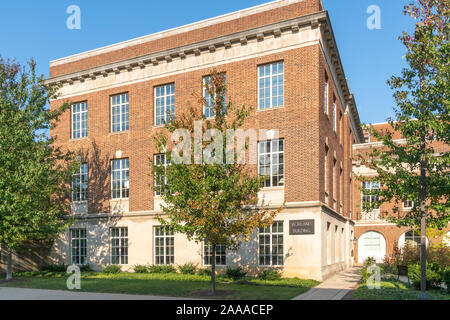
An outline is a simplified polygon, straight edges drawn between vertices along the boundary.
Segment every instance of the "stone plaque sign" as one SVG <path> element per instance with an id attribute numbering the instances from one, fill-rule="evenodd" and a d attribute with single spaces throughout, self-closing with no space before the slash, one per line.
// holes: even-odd
<path id="1" fill-rule="evenodd" d="M 315 233 L 314 226 L 314 219 L 310 220 L 293 220 L 289 221 L 289 234 L 292 235 L 311 235 Z"/>

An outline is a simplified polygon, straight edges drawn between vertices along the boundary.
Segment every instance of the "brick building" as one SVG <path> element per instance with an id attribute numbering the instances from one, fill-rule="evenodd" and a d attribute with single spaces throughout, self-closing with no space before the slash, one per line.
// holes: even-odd
<path id="1" fill-rule="evenodd" d="M 192 94 L 202 95 L 205 78 L 215 69 L 226 74 L 227 98 L 237 104 L 250 106 L 254 108 L 244 127 L 248 129 L 279 130 L 277 139 L 269 134 L 258 138 L 258 166 L 252 166 L 256 173 L 266 166 L 271 180 L 260 193 L 260 201 L 275 207 L 285 202 L 287 206 L 276 218 L 273 226 L 264 230 L 255 230 L 252 240 L 235 251 L 220 250 L 216 262 L 221 266 L 243 266 L 254 272 L 268 267 L 281 269 L 285 275 L 322 280 L 332 274 L 351 266 L 357 258 L 354 251 L 355 238 L 365 230 L 354 204 L 360 196 L 354 189 L 352 155 L 354 150 L 365 143 L 354 98 L 348 86 L 329 17 L 320 0 L 278 0 L 251 8 L 57 60 L 50 63 L 50 84 L 61 84 L 60 97 L 50 103 L 53 109 L 68 99 L 72 104 L 71 109 L 64 113 L 58 126 L 51 133 L 59 147 L 78 152 L 83 164 L 74 176 L 72 213 L 76 219 L 75 223 L 55 244 L 52 255 L 55 261 L 90 265 L 98 270 L 108 264 L 121 264 L 125 270 L 137 264 L 182 264 L 190 261 L 206 267 L 210 262 L 209 248 L 202 243 L 189 242 L 184 236 L 160 227 L 156 217 L 162 199 L 149 187 L 154 184 L 149 161 L 164 160 L 157 154 L 152 135 L 159 129 L 167 111 L 174 112 L 175 117 L 187 111 L 190 106 L 209 112 Z M 298 220 L 308 224 L 310 230 L 304 234 L 291 234 L 290 225 Z"/>

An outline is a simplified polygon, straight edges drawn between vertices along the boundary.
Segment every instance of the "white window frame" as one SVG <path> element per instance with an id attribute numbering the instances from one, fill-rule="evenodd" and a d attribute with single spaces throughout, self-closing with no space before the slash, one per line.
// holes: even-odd
<path id="1" fill-rule="evenodd" d="M 280 61 L 272 63 L 258 66 L 258 110 L 264 110 L 276 108 L 283 107 L 285 103 L 285 81 L 284 72 L 285 70 L 284 61 Z M 282 97 L 282 103 L 278 105 L 278 98 L 275 106 L 273 102 L 274 77 L 279 77 L 282 76 L 282 93 L 280 96 L 277 91 L 277 97 Z M 264 92 L 263 98 L 260 97 L 261 90 L 267 90 L 267 87 L 261 88 L 260 81 L 266 79 L 269 78 L 269 106 L 264 105 L 262 108 L 261 100 L 268 99 Z M 264 68 L 270 66 L 270 74 L 261 75 Z M 277 71 L 278 72 L 274 73 L 274 66 L 277 66 Z M 283 67 L 282 68 L 282 72 L 279 72 L 279 66 Z M 277 86 L 280 87 L 280 85 Z"/>
<path id="2" fill-rule="evenodd" d="M 258 262 L 260 266 L 284 266 L 284 239 L 285 241 L 284 232 L 284 221 L 274 221 L 273 225 L 266 228 L 258 228 Z M 264 254 L 265 258 L 264 259 L 264 264 L 261 263 L 261 236 L 266 236 L 269 235 L 269 243 L 264 243 L 263 245 L 265 249 L 268 245 L 269 250 L 269 254 Z M 282 239 L 281 248 L 281 253 L 274 254 L 273 250 L 274 248 L 274 237 L 280 237 L 280 235 Z M 277 231 L 273 233 L 273 227 L 277 224 Z M 266 259 L 269 255 L 270 264 L 266 264 Z M 274 261 L 274 255 L 278 256 L 276 264 Z M 279 231 L 280 224 L 282 228 L 282 231 Z M 278 263 L 279 258 L 281 260 L 281 264 Z"/>
<path id="3" fill-rule="evenodd" d="M 212 76 L 204 76 L 202 80 L 203 90 L 202 90 L 205 103 L 203 106 L 203 112 L 204 116 L 208 119 L 211 119 L 215 117 L 214 102 L 215 104 L 215 94 L 214 96 L 210 96 L 207 91 L 206 86 L 206 82 L 210 80 Z M 224 83 L 226 84 L 226 73 L 221 73 L 224 79 Z M 224 108 L 226 114 L 226 96 L 224 96 Z M 207 110 L 209 110 L 209 115 L 206 114 Z"/>
<path id="4" fill-rule="evenodd" d="M 336 134 L 337 132 L 337 106 L 335 102 L 333 105 L 333 130 Z"/>
<path id="5" fill-rule="evenodd" d="M 129 131 L 129 93 L 121 93 L 123 94 L 112 95 L 110 98 L 111 110 L 110 108 L 111 117 L 110 122 L 111 120 L 111 132 L 114 133 Z M 119 122 L 118 124 L 119 128 L 120 129 L 116 130 L 114 124 L 114 111 L 113 113 L 114 108 L 119 108 Z M 114 103 L 114 99 L 116 97 L 120 100 L 118 103 Z"/>
<path id="6" fill-rule="evenodd" d="M 412 200 L 406 199 L 408 200 L 403 200 L 402 203 L 403 209 L 406 210 L 411 210 L 414 206 L 414 201 Z M 412 204 L 409 206 L 404 204 L 408 204 L 408 203 Z"/>
<path id="7" fill-rule="evenodd" d="M 173 265 L 175 261 L 174 256 L 175 258 L 175 244 L 174 231 L 167 226 L 154 226 L 154 258 L 154 265 Z M 157 245 L 157 239 L 162 240 L 163 244 L 162 245 Z M 162 254 L 157 254 L 157 248 L 162 248 Z M 158 257 L 162 257 L 164 263 L 160 263 Z M 173 248 L 171 252 L 167 252 L 171 249 L 169 248 Z M 157 230 L 160 230 L 158 235 Z"/>
<path id="8" fill-rule="evenodd" d="M 76 203 L 79 202 L 87 202 L 88 198 L 88 180 L 89 182 L 88 175 L 88 164 L 83 162 L 80 166 L 79 170 L 75 172 L 72 176 L 72 202 Z M 74 194 L 80 194 L 79 199 L 74 199 Z M 78 180 L 78 184 L 79 185 L 75 186 L 76 182 L 74 181 Z M 85 185 L 84 186 L 83 181 L 85 181 Z"/>
<path id="9" fill-rule="evenodd" d="M 154 164 L 157 166 L 163 165 L 166 171 L 167 168 L 170 164 L 167 159 L 167 157 L 165 153 L 161 153 L 159 154 L 155 154 L 154 157 Z M 155 187 L 159 188 L 159 192 L 157 188 L 155 191 L 155 196 L 161 196 L 161 189 L 165 186 L 167 185 L 167 177 L 168 176 L 164 175 L 164 186 L 158 184 L 158 180 L 155 175 L 154 179 L 154 183 Z M 157 158 L 161 158 L 159 161 L 159 165 Z"/>
<path id="10" fill-rule="evenodd" d="M 361 183 L 362 188 L 361 193 L 361 208 L 363 208 L 364 200 L 364 184 L 368 184 L 369 188 L 366 187 L 365 189 L 367 190 L 380 189 L 379 181 L 375 180 L 373 181 L 366 181 Z M 376 198 L 376 196 L 374 195 L 368 195 L 366 196 L 370 197 L 370 203 L 375 202 L 376 202 L 376 200 L 372 200 Z M 381 209 L 379 208 L 375 208 L 374 211 L 378 211 Z M 378 185 L 377 189 L 376 187 L 375 189 L 374 184 Z"/>
<path id="11" fill-rule="evenodd" d="M 122 159 L 113 159 L 111 162 L 111 199 L 129 199 L 129 158 L 124 158 Z M 114 188 L 114 182 L 119 182 L 119 188 L 117 189 Z M 119 179 L 114 179 L 114 173 L 118 172 Z M 114 197 L 114 191 L 119 192 L 119 197 Z M 114 164 L 115 162 L 119 164 L 118 168 L 114 169 Z M 127 179 L 122 178 L 124 173 Z M 124 166 L 125 163 L 128 166 Z"/>
<path id="12" fill-rule="evenodd" d="M 173 121 L 174 117 L 175 109 L 175 83 L 169 83 L 171 84 L 162 85 L 154 87 L 154 126 L 160 126 L 164 125 L 164 121 L 168 123 Z M 163 115 L 157 115 L 157 109 L 158 101 L 161 101 L 161 105 L 160 108 L 162 108 Z M 157 93 L 159 88 L 161 93 L 162 89 L 164 93 L 163 93 L 158 96 Z M 159 119 L 162 123 L 157 123 Z M 169 98 L 169 104 L 167 103 Z"/>
<path id="13" fill-rule="evenodd" d="M 272 140 L 266 140 L 258 142 L 258 175 L 261 175 L 261 164 L 260 157 L 269 155 L 269 170 L 270 168 L 269 180 L 265 181 L 264 188 L 283 187 L 285 186 L 285 175 L 286 177 L 285 170 L 285 146 L 284 139 L 276 139 Z M 282 175 L 278 174 L 281 178 L 278 180 L 283 182 L 281 183 L 279 181 L 278 185 L 274 186 L 272 179 L 274 177 L 272 160 L 273 155 L 278 155 L 283 153 L 283 162 L 277 164 L 279 169 L 282 164 L 283 171 Z M 268 152 L 261 153 L 260 149 L 260 145 L 270 142 L 270 151 Z M 273 150 L 272 146 L 274 142 L 278 144 L 278 151 L 271 151 Z M 283 150 L 280 152 L 279 145 L 280 140 L 283 142 Z M 269 181 L 269 186 L 266 185 L 267 181 Z"/>
<path id="14" fill-rule="evenodd" d="M 81 102 L 72 104 L 71 109 L 71 121 L 72 131 L 71 138 L 74 139 L 82 139 L 87 137 L 88 135 L 88 105 L 86 101 L 85 102 Z M 77 132 L 79 132 L 79 136 L 74 135 Z M 76 106 L 79 111 L 74 111 Z M 80 117 L 79 118 L 76 122 L 75 119 L 76 117 Z M 84 122 L 85 124 L 85 129 L 84 131 L 83 124 Z M 84 114 L 85 115 L 85 119 L 83 121 L 83 119 Z"/>
<path id="15" fill-rule="evenodd" d="M 85 265 L 88 263 L 87 242 L 87 233 L 85 228 L 75 228 L 70 230 L 70 245 L 71 263 L 78 265 Z M 77 254 L 74 255 L 74 249 L 78 249 Z"/>
<path id="16" fill-rule="evenodd" d="M 221 244 L 217 244 L 216 247 L 216 265 L 219 266 L 225 266 L 226 264 L 226 258 L 227 252 L 225 246 Z M 203 254 L 203 264 L 204 266 L 208 266 L 212 265 L 206 261 L 209 257 L 209 262 L 213 261 L 212 260 L 212 245 L 207 245 L 209 244 L 204 243 Z"/>
<path id="17" fill-rule="evenodd" d="M 328 82 L 325 82 L 324 89 L 324 112 L 328 117 L 329 113 L 329 86 Z"/>
<path id="18" fill-rule="evenodd" d="M 128 227 L 114 227 L 110 229 L 110 258 L 111 264 L 120 265 L 128 265 Z M 118 254 L 113 254 L 114 249 L 118 249 Z M 117 230 L 118 234 L 117 235 L 112 232 Z M 112 258 L 115 257 L 120 261 L 116 261 Z M 118 243 L 118 245 L 115 244 Z"/>

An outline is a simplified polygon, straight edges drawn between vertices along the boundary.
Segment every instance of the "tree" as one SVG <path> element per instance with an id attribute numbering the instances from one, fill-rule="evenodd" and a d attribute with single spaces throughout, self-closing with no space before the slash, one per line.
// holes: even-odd
<path id="1" fill-rule="evenodd" d="M 234 146 L 235 139 L 230 133 L 239 129 L 250 112 L 245 106 L 237 107 L 231 102 L 225 103 L 226 86 L 224 75 L 213 69 L 209 81 L 204 81 L 208 99 L 199 98 L 201 104 L 213 111 L 214 118 L 207 118 L 191 107 L 188 113 L 173 119 L 173 115 L 169 115 L 172 121 L 165 122 L 165 131 L 155 135 L 155 142 L 160 152 L 164 152 L 167 160 L 165 164 L 161 161 L 151 162 L 156 183 L 154 190 L 160 193 L 164 203 L 161 208 L 164 215 L 157 216 L 161 224 L 186 235 L 188 239 L 198 242 L 202 241 L 211 246 L 211 294 L 215 295 L 215 280 L 216 246 L 220 245 L 230 249 L 237 249 L 242 242 L 248 242 L 255 228 L 273 224 L 273 218 L 281 209 L 271 210 L 257 206 L 258 193 L 267 177 L 258 177 L 238 158 L 239 150 L 245 152 L 249 145 L 247 141 L 238 151 Z M 207 146 L 202 137 L 209 137 L 212 142 Z M 167 137 L 172 134 L 173 141 L 179 143 L 174 145 Z M 223 147 L 224 136 L 227 141 L 227 148 Z M 195 141 L 200 137 L 200 144 L 196 146 Z M 191 137 L 194 137 L 194 144 L 191 144 Z M 181 143 L 179 137 L 183 138 Z"/>
<path id="2" fill-rule="evenodd" d="M 67 102 L 55 111 L 50 111 L 47 104 L 48 100 L 56 97 L 57 87 L 50 88 L 43 84 L 43 76 L 38 77 L 35 72 L 36 64 L 32 59 L 26 66 L 21 66 L 14 61 L 4 60 L 0 57 L 0 215 L 0 245 L 7 253 L 7 280 L 12 279 L 12 252 L 32 242 L 47 240 L 65 229 L 69 222 L 66 218 L 69 196 L 69 189 L 67 185 L 77 164 L 72 154 L 63 152 L 59 149 L 52 146 L 53 139 L 48 137 L 48 129 L 56 124 L 60 114 L 69 107 Z"/>
<path id="3" fill-rule="evenodd" d="M 372 148 L 364 163 L 370 168 L 376 170 L 378 176 L 374 178 L 380 182 L 381 186 L 379 190 L 365 192 L 379 197 L 379 201 L 365 204 L 365 209 L 370 210 L 384 202 L 394 202 L 393 215 L 387 214 L 387 219 L 401 226 L 409 226 L 421 230 L 421 258 L 422 272 L 421 297 L 425 298 L 426 226 L 442 229 L 447 226 L 449 221 L 450 164 L 449 151 L 450 129 L 449 125 L 450 107 L 449 97 L 450 85 L 449 9 L 449 0 L 415 0 L 405 7 L 404 13 L 418 21 L 413 35 L 404 32 L 400 39 L 406 47 L 406 61 L 409 66 L 403 69 L 400 76 L 392 76 L 388 83 L 393 91 L 397 107 L 395 109 L 396 120 L 389 119 L 390 129 L 379 132 L 372 127 L 369 128 L 370 134 L 383 143 L 381 148 Z M 400 213 L 399 204 L 406 200 L 414 201 L 413 209 L 408 212 Z M 394 132 L 399 132 L 405 140 L 401 142 L 395 141 L 393 137 Z"/>

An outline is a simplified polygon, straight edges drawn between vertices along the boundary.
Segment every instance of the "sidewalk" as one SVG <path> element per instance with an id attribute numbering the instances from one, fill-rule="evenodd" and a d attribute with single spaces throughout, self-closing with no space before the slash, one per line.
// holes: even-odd
<path id="1" fill-rule="evenodd" d="M 357 287 L 359 283 L 360 279 L 360 267 L 352 267 L 333 276 L 322 283 L 316 287 L 311 289 L 305 293 L 294 298 L 291 300 L 339 300 L 343 299 L 346 294 Z"/>
<path id="2" fill-rule="evenodd" d="M 0 287 L 0 300 L 192 300 L 185 298 L 167 297 L 163 296 L 135 295 L 117 294 L 103 293 L 96 293 L 80 292 L 56 290 L 31 289 L 19 288 L 10 288 Z"/>

